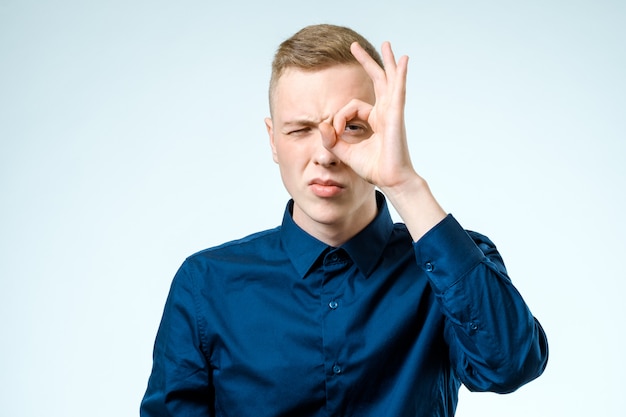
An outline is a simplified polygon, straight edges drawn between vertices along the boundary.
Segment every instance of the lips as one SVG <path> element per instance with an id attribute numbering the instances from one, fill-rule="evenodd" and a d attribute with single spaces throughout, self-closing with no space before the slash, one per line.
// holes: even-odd
<path id="1" fill-rule="evenodd" d="M 344 188 L 341 183 L 331 180 L 315 179 L 309 182 L 309 186 L 312 191 L 316 196 L 325 198 L 332 197 L 336 196 L 342 192 Z"/>

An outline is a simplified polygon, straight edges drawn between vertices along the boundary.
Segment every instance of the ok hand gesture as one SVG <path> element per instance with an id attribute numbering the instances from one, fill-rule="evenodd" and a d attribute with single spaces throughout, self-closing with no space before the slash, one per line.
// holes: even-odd
<path id="1" fill-rule="evenodd" d="M 404 116 L 408 57 L 404 55 L 396 62 L 391 46 L 387 41 L 382 47 L 384 69 L 379 66 L 359 44 L 352 44 L 351 51 L 373 82 L 375 97 L 374 105 L 354 98 L 334 115 L 331 125 L 326 122 L 319 124 L 324 146 L 360 176 L 380 188 L 390 200 L 406 224 L 414 240 L 417 240 L 447 215 L 436 201 L 424 179 L 419 176 L 412 166 L 408 148 Z M 366 121 L 373 132 L 371 136 L 358 141 L 344 140 L 343 135 L 351 121 L 356 119 Z"/>
<path id="2" fill-rule="evenodd" d="M 375 105 L 354 99 L 334 115 L 332 126 L 326 122 L 319 127 L 322 132 L 325 147 L 350 167 L 360 176 L 383 190 L 402 185 L 417 175 L 412 166 L 407 144 L 404 114 L 408 57 L 404 55 L 396 62 L 391 46 L 388 42 L 383 44 L 382 53 L 385 69 L 381 68 L 356 41 L 351 47 L 352 53 L 370 77 L 373 83 L 376 100 Z M 356 119 L 366 121 L 373 132 L 369 138 L 356 142 L 342 139 L 349 122 Z"/>

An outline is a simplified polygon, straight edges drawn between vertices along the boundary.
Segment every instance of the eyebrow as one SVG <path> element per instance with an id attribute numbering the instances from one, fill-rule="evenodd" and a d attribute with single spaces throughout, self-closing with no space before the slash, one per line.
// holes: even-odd
<path id="1" fill-rule="evenodd" d="M 325 119 L 321 119 L 321 120 L 308 117 L 304 116 L 305 117 L 298 117 L 291 119 L 288 120 L 283 123 L 284 126 L 291 126 L 295 125 L 300 126 L 308 126 L 320 124 L 322 120 L 326 120 Z"/>

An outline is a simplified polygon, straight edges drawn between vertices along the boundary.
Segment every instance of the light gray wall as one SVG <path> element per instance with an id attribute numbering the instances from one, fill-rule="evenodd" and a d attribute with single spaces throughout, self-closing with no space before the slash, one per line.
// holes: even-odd
<path id="1" fill-rule="evenodd" d="M 152 345 L 171 278 L 184 258 L 195 251 L 279 224 L 287 198 L 269 151 L 263 119 L 267 114 L 266 91 L 272 54 L 279 42 L 306 24 L 328 22 L 352 26 L 378 45 L 389 39 L 398 53 L 410 55 L 407 120 L 413 160 L 441 202 L 465 227 L 486 233 L 498 244 L 516 284 L 548 332 L 552 355 L 544 377 L 508 396 L 462 392 L 458 416 L 561 416 L 620 415 L 624 372 L 624 330 L 625 178 L 625 3 L 621 1 L 408 1 L 314 2 L 274 1 L 270 7 L 259 2 L 159 1 L 4 1 L 0 2 L 0 388 L 2 416 L 135 416 L 150 370 Z"/>

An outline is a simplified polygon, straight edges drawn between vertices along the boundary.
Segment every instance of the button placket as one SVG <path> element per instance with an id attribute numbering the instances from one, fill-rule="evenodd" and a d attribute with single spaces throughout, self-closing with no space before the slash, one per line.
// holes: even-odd
<path id="1" fill-rule="evenodd" d="M 325 311 L 323 314 L 323 335 L 324 353 L 326 368 L 327 382 L 327 389 L 330 390 L 326 395 L 332 396 L 331 392 L 335 392 L 337 382 L 331 382 L 344 373 L 344 364 L 341 363 L 342 341 L 342 319 L 345 319 L 343 314 L 340 312 L 341 308 L 342 286 L 347 278 L 347 273 L 352 265 L 352 261 L 343 249 L 332 249 L 324 256 L 323 263 L 324 277 L 321 290 L 322 302 L 321 306 Z"/>

